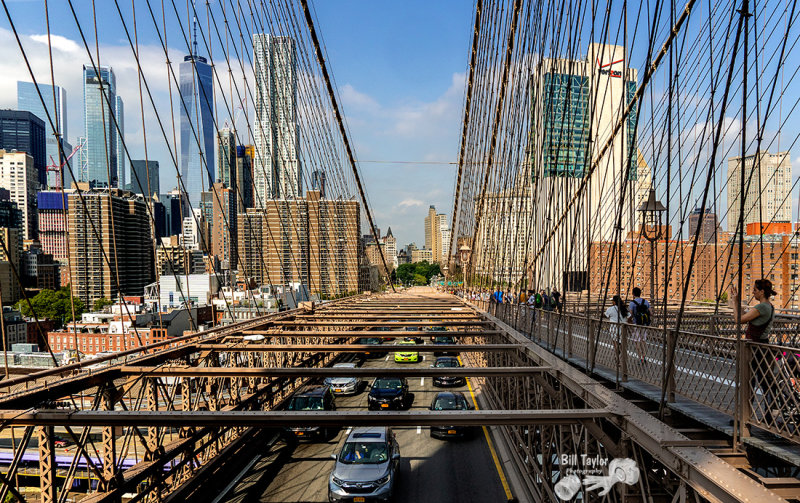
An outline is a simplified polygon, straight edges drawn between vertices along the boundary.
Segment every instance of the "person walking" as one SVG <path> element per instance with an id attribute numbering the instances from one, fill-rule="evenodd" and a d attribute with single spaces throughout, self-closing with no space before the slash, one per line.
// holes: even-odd
<path id="1" fill-rule="evenodd" d="M 605 317 L 609 319 L 612 323 L 609 333 L 617 351 L 619 351 L 620 328 L 620 324 L 628 321 L 629 317 L 629 312 L 623 301 L 619 295 L 614 295 L 612 299 L 612 304 L 604 313 Z"/>
<path id="2" fill-rule="evenodd" d="M 519 303 L 525 305 L 523 304 L 527 304 L 527 301 L 528 297 L 524 289 L 520 291 L 519 299 Z"/>
<path id="3" fill-rule="evenodd" d="M 542 293 L 544 292 L 542 289 L 541 293 L 537 293 L 535 294 L 534 303 L 534 308 L 539 309 L 543 308 L 543 298 Z"/>
<path id="4" fill-rule="evenodd" d="M 561 295 L 558 291 L 554 289 L 551 294 L 553 301 L 554 305 L 554 309 L 560 314 L 562 310 L 562 305 L 560 299 Z"/>
<path id="5" fill-rule="evenodd" d="M 639 359 L 642 364 L 646 364 L 646 346 L 647 330 L 641 327 L 650 326 L 651 322 L 651 315 L 649 302 L 641 297 L 641 289 L 635 286 L 632 291 L 634 297 L 630 302 L 628 307 L 631 314 L 631 319 L 635 326 L 631 331 L 631 340 L 636 348 Z"/>
<path id="6" fill-rule="evenodd" d="M 768 344 L 774 318 L 775 310 L 769 299 L 777 293 L 773 290 L 771 281 L 764 279 L 755 280 L 752 292 L 753 297 L 759 303 L 742 313 L 742 304 L 739 292 L 735 287 L 730 288 L 729 305 L 733 309 L 734 322 L 747 325 L 744 338 L 753 343 L 762 344 Z M 768 348 L 753 347 L 750 355 L 751 384 L 753 389 L 754 411 L 764 411 L 763 420 L 770 423 L 773 421 L 773 409 L 779 410 L 778 404 L 772 402 L 780 395 L 775 388 L 773 365 L 776 359 L 770 354 Z M 761 390 L 761 398 L 765 403 L 758 406 L 759 396 L 758 390 Z"/>

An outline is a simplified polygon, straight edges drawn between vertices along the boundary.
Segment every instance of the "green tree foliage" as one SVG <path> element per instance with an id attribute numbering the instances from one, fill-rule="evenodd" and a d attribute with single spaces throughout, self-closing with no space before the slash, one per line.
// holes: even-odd
<path id="1" fill-rule="evenodd" d="M 424 275 L 420 274 L 414 274 L 413 280 L 413 284 L 416 285 L 427 285 L 428 281 Z"/>
<path id="2" fill-rule="evenodd" d="M 106 306 L 110 306 L 114 303 L 108 299 L 104 298 L 97 298 L 93 304 L 93 310 L 96 311 L 102 311 Z"/>
<path id="3" fill-rule="evenodd" d="M 438 264 L 431 264 L 426 261 L 425 261 L 415 263 L 403 264 L 398 267 L 396 271 L 396 277 L 399 282 L 406 285 L 412 284 L 419 285 L 427 285 L 432 277 L 441 273 L 440 268 Z M 424 282 L 420 282 L 417 276 L 421 276 L 424 280 Z"/>
<path id="4" fill-rule="evenodd" d="M 57 324 L 62 325 L 72 320 L 72 309 L 70 301 L 70 291 L 68 286 L 55 290 L 44 289 L 30 300 L 33 310 L 24 299 L 17 304 L 17 308 L 24 316 L 33 318 L 35 315 L 40 319 L 53 319 Z M 79 319 L 84 310 L 84 304 L 79 298 L 73 297 L 76 320 Z"/>

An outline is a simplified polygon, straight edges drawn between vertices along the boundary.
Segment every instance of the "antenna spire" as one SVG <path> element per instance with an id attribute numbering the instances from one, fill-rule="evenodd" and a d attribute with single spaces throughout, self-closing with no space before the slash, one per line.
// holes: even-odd
<path id="1" fill-rule="evenodd" d="M 196 38 L 197 23 L 196 16 L 194 16 L 193 21 L 193 26 L 192 47 L 192 56 L 195 57 L 197 56 L 197 36 Z"/>

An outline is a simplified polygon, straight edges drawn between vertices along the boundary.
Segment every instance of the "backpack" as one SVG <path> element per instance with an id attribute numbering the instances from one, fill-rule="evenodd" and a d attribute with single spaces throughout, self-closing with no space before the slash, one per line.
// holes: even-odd
<path id="1" fill-rule="evenodd" d="M 634 300 L 633 303 L 635 305 L 635 309 L 633 315 L 635 324 L 640 325 L 649 326 L 651 323 L 651 316 L 649 306 L 642 299 L 641 303 Z"/>

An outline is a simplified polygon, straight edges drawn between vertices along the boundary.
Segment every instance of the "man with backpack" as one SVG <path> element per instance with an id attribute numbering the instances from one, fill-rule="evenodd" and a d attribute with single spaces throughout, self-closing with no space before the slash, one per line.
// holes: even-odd
<path id="1" fill-rule="evenodd" d="M 649 302 L 645 299 L 641 298 L 641 289 L 635 286 L 632 291 L 634 297 L 629 304 L 629 311 L 631 314 L 631 319 L 635 325 L 631 330 L 631 335 L 630 339 L 634 344 L 640 360 L 642 364 L 646 364 L 646 344 L 647 330 L 641 327 L 651 326 L 651 314 Z"/>

